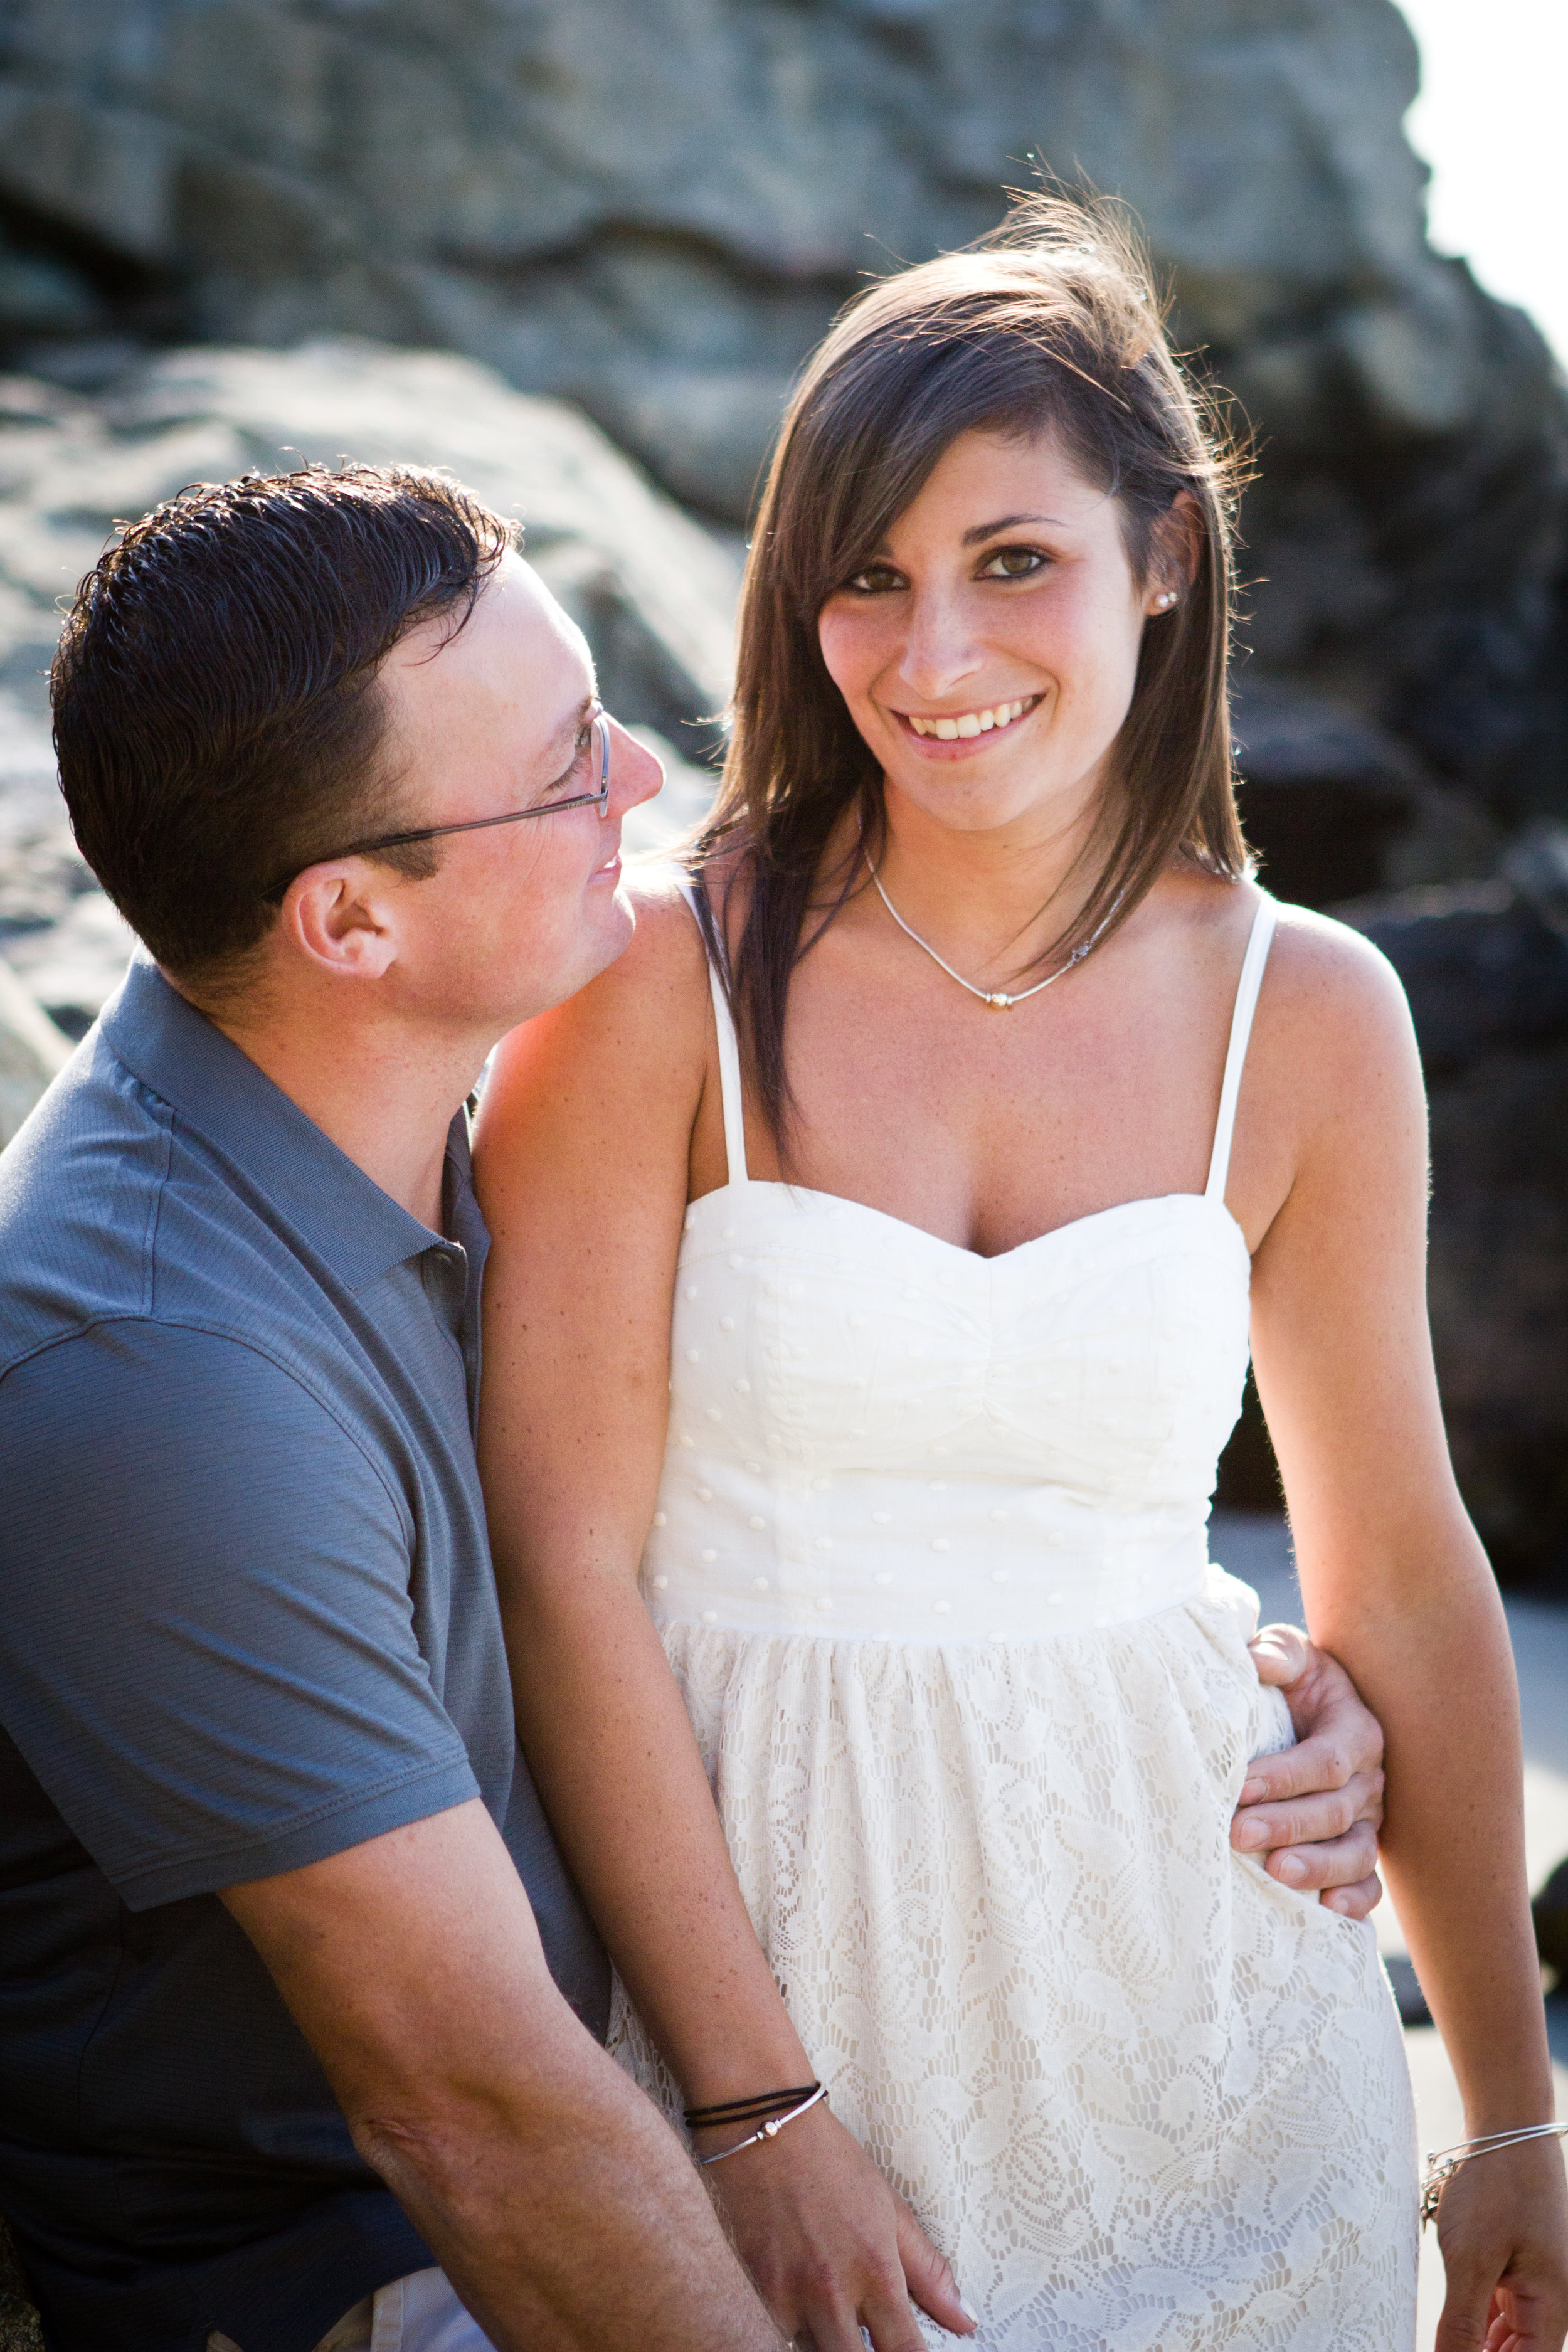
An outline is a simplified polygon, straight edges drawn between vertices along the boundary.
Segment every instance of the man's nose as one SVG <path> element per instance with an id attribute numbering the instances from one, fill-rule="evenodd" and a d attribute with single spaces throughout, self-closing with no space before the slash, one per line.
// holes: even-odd
<path id="1" fill-rule="evenodd" d="M 655 796 L 663 787 L 666 780 L 661 760 L 617 720 L 610 717 L 607 721 L 611 730 L 611 791 L 605 814 L 619 817 Z"/>

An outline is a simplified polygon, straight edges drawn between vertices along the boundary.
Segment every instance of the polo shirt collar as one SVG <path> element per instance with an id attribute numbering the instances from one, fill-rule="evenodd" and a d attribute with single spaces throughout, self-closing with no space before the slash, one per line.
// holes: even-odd
<path id="1" fill-rule="evenodd" d="M 122 984 L 100 1014 L 100 1028 L 116 1056 L 277 1208 L 352 1289 L 431 1248 L 449 1246 L 374 1181 L 241 1050 L 168 982 L 144 950 L 137 950 Z M 469 1186 L 466 1122 L 460 1111 L 453 1121 L 446 1157 L 455 1167 L 458 1200 Z M 469 1221 L 455 1214 L 455 1234 Z"/>

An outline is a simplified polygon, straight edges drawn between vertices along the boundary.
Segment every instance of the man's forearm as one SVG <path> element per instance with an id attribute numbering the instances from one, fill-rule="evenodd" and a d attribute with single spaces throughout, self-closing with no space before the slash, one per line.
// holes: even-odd
<path id="1" fill-rule="evenodd" d="M 531 2074 L 517 2112 L 505 2097 L 432 2103 L 411 2120 L 367 2116 L 355 2122 L 356 2144 L 395 2192 L 499 2352 L 781 2352 L 782 2340 L 743 2273 L 685 2151 L 650 2104 L 603 2053 L 578 2044 L 562 2065 Z"/>
<path id="2" fill-rule="evenodd" d="M 586 2032 L 548 1977 L 531 1912 L 515 1867 L 483 1805 L 474 1800 L 294 1872 L 226 1890 L 223 1898 L 256 1945 L 324 2068 L 362 2153 L 394 2189 L 500 2352 L 781 2352 L 779 2338 L 726 2241 L 690 2161 L 657 2110 Z"/>

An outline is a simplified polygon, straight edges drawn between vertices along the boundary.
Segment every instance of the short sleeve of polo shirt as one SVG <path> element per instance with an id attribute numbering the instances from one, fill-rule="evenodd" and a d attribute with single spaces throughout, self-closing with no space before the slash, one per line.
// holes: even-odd
<path id="1" fill-rule="evenodd" d="M 7 1731 L 76 1837 L 131 1908 L 139 1910 L 305 1865 L 479 1794 L 463 1742 L 436 1695 L 416 1637 L 408 1585 L 414 1533 L 408 1503 L 321 1398 L 266 1354 L 227 1337 L 150 1320 L 100 1323 L 16 1366 L 0 1383 L 0 1659 Z"/>

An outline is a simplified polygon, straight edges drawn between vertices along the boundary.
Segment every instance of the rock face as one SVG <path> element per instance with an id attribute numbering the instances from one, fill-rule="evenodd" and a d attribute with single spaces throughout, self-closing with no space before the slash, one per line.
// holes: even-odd
<path id="1" fill-rule="evenodd" d="M 41 2322 L 32 2304 L 4 2221 L 0 2219 L 0 2352 L 45 2352 Z"/>
<path id="2" fill-rule="evenodd" d="M 34 379 L 0 379 L 0 949 L 37 999 L 72 1036 L 80 1034 L 118 981 L 133 941 L 77 856 L 60 809 L 45 720 L 44 677 L 58 627 L 58 604 L 98 557 L 117 517 L 135 517 L 186 482 L 342 454 L 449 467 L 501 511 L 522 518 L 529 555 L 590 637 L 607 703 L 654 740 L 670 775 L 665 796 L 635 814 L 625 836 L 633 850 L 651 848 L 701 813 L 712 772 L 698 764 L 728 692 L 736 570 L 731 551 L 650 484 L 584 417 L 558 402 L 520 395 L 479 364 L 448 355 L 395 353 L 341 341 L 289 353 L 215 349 L 174 352 L 121 376 L 112 395 L 91 400 Z"/>
<path id="3" fill-rule="evenodd" d="M 68 1040 L 40 1009 L 36 999 L 0 960 L 0 1149 L 9 1142 L 67 1059 L 70 1051 Z"/>
<path id="4" fill-rule="evenodd" d="M 1531 888 L 1502 878 L 1477 886 L 1412 891 L 1390 901 L 1342 909 L 1391 959 L 1409 994 L 1429 1083 L 1433 1175 L 1429 1293 L 1435 1349 L 1449 1438 L 1465 1498 L 1501 1575 L 1568 1593 L 1568 896 L 1540 887 L 1541 855 L 1518 862 Z"/>
<path id="5" fill-rule="evenodd" d="M 1429 1301 L 1435 1356 L 1450 1445 L 1464 1497 L 1500 1575 L 1509 1582 L 1568 1599 L 1568 828 L 1542 826 L 1506 854 L 1500 875 L 1484 883 L 1417 888 L 1334 908 L 1389 957 L 1408 995 L 1428 1087 L 1432 1161 Z M 1279 1475 L 1251 1381 L 1242 1421 L 1221 1465 L 1220 1502 L 1241 1509 L 1279 1507 Z"/>
<path id="6" fill-rule="evenodd" d="M 14 0 L 0 24 L 0 206 L 10 206 L 0 293 L 22 341 L 116 328 L 279 343 L 343 330 L 479 355 L 518 386 L 578 400 L 684 499 L 742 520 L 793 370 L 862 274 L 963 242 L 991 226 L 1034 154 L 1127 197 L 1174 287 L 1181 337 L 1204 345 L 1259 432 L 1266 468 L 1245 515 L 1258 668 L 1312 682 L 1399 739 L 1438 784 L 1463 785 L 1510 824 L 1562 804 L 1565 692 L 1552 656 L 1563 644 L 1563 408 L 1540 338 L 1423 243 L 1420 168 L 1399 131 L 1417 73 L 1414 43 L 1391 0 Z"/>

